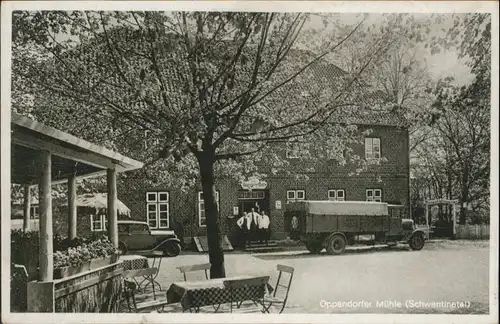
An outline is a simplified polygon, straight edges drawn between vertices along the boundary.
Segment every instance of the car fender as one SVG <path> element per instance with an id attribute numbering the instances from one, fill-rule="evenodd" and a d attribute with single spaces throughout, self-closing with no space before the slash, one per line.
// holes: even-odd
<path id="1" fill-rule="evenodd" d="M 160 243 L 155 246 L 154 250 L 162 249 L 161 248 L 162 246 L 171 242 L 174 242 L 179 244 L 179 246 L 181 242 L 180 241 L 178 238 L 175 238 L 171 237 L 173 238 L 168 238 L 164 240 Z"/>

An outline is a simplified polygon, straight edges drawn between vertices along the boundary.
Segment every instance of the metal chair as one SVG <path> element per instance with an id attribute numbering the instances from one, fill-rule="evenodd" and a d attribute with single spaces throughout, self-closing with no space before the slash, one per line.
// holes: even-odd
<path id="1" fill-rule="evenodd" d="M 277 267 L 277 271 L 279 272 L 278 277 L 274 291 L 271 296 L 268 295 L 264 297 L 264 301 L 263 306 L 264 307 L 263 312 L 270 313 L 270 307 L 273 305 L 281 305 L 281 308 L 278 313 L 282 313 L 286 305 L 290 288 L 292 281 L 294 272 L 294 268 L 289 266 L 278 264 Z M 283 273 L 288 273 L 289 277 L 288 282 L 286 285 L 281 284 L 280 282 L 283 276 Z M 278 297 L 277 294 L 278 290 L 280 287 L 285 289 L 285 293 L 283 297 Z"/>
<path id="2" fill-rule="evenodd" d="M 139 288 L 145 290 L 148 285 L 157 285 L 160 291 L 162 290 L 161 286 L 158 281 L 156 281 L 157 276 L 158 276 L 161 265 L 163 258 L 163 252 L 159 251 L 153 251 L 151 252 L 143 255 L 149 258 L 153 258 L 152 265 L 151 263 L 151 268 L 156 268 L 157 272 L 150 278 L 144 278 L 138 285 Z M 144 281 L 145 282 L 147 283 L 143 286 Z"/>
<path id="3" fill-rule="evenodd" d="M 252 301 L 255 306 L 264 306 L 264 298 L 266 293 L 269 276 L 260 277 L 245 279 L 224 280 L 224 287 L 229 290 L 230 304 L 230 312 L 232 313 L 236 311 L 237 313 L 255 312 L 256 308 L 242 309 L 240 307 L 244 301 Z M 264 310 L 259 310 L 259 312 L 264 312 Z"/>
<path id="4" fill-rule="evenodd" d="M 161 312 L 182 312 L 182 307 L 180 303 L 169 304 L 167 298 L 158 299 L 155 291 L 154 284 L 152 284 L 153 292 L 153 300 L 147 300 L 150 294 L 137 295 L 138 286 L 134 279 L 137 277 L 141 277 L 148 278 L 151 282 L 157 270 L 156 268 L 143 268 L 145 269 L 128 270 L 123 273 L 124 281 L 124 292 L 129 312 L 140 312 L 152 309 L 158 310 L 161 309 Z M 138 299 L 142 299 L 139 302 Z"/>
<path id="5" fill-rule="evenodd" d="M 183 275 L 184 279 L 184 281 L 187 281 L 187 277 L 186 274 L 187 272 L 204 271 L 205 273 L 205 278 L 208 279 L 208 270 L 210 270 L 211 266 L 211 264 L 210 263 L 206 263 L 204 264 L 199 264 L 182 266 L 178 267 L 178 268 Z"/>

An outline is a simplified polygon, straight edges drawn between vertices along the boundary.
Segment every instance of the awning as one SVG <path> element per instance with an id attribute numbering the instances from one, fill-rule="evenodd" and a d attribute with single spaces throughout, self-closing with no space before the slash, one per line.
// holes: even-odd
<path id="1" fill-rule="evenodd" d="M 91 194 L 86 194 L 77 196 L 76 201 L 77 207 L 85 207 L 94 208 L 98 210 L 107 208 L 107 193 L 95 193 Z M 117 200 L 116 204 L 118 212 L 118 214 L 130 216 L 130 210 L 121 200 Z M 14 205 L 11 208 L 11 212 L 12 216 L 22 217 L 23 213 L 23 207 Z M 32 197 L 31 201 L 31 205 L 38 205 L 38 199 Z M 60 206 L 67 206 L 67 202 L 66 199 Z M 55 201 L 54 204 L 58 204 Z"/>

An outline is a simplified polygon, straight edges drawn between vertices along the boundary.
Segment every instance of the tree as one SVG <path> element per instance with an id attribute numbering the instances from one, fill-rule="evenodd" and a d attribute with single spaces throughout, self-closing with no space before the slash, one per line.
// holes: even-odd
<path id="1" fill-rule="evenodd" d="M 490 156 L 490 120 L 489 79 L 485 80 L 479 75 L 473 84 L 466 87 L 457 88 L 441 84 L 436 89 L 437 99 L 434 105 L 438 112 L 439 116 L 434 125 L 437 133 L 446 143 L 449 155 L 449 162 L 447 166 L 455 178 L 458 185 L 457 195 L 462 205 L 468 205 L 474 201 L 480 201 L 489 196 Z M 467 207 L 460 210 L 460 223 L 465 225 Z"/>
<path id="2" fill-rule="evenodd" d="M 147 131 L 157 144 L 151 152 L 141 152 L 149 165 L 161 165 L 161 170 L 173 170 L 188 176 L 181 177 L 183 182 L 201 181 L 205 203 L 211 277 L 225 277 L 224 257 L 220 244 L 220 232 L 214 191 L 215 175 L 219 172 L 239 176 L 256 172 L 256 161 L 265 157 L 275 162 L 274 172 L 286 172 L 286 163 L 275 150 L 274 142 L 283 141 L 302 141 L 324 145 L 324 149 L 317 149 L 311 144 L 305 157 L 322 156 L 344 161 L 344 144 L 354 140 L 355 127 L 347 127 L 348 121 L 338 122 L 338 118 L 359 105 L 360 79 L 365 71 L 394 42 L 394 35 L 388 27 L 381 26 L 383 32 L 371 37 L 364 33 L 358 33 L 362 21 L 352 27 L 335 24 L 331 35 L 316 37 L 303 27 L 310 17 L 304 14 L 210 12 L 16 12 L 13 19 L 14 41 L 14 85 L 28 83 L 29 87 L 13 91 L 31 92 L 34 97 L 42 97 L 52 108 L 51 99 L 60 100 L 58 108 L 75 115 L 76 125 L 93 118 L 102 127 L 96 137 L 108 140 L 111 147 L 121 141 L 130 147 L 131 133 Z M 369 49 L 357 68 L 347 73 L 333 67 L 329 60 L 346 41 L 354 38 L 365 41 Z M 26 57 L 26 48 L 31 46 L 40 50 L 42 59 Z"/>

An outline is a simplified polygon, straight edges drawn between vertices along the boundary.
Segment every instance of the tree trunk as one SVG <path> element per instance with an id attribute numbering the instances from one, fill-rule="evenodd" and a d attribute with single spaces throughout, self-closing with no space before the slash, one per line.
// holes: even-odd
<path id="1" fill-rule="evenodd" d="M 461 200 L 461 205 L 462 205 L 460 210 L 459 223 L 460 225 L 464 225 L 466 224 L 467 214 L 467 206 L 464 207 L 464 203 L 466 205 L 468 204 L 469 196 L 469 178 L 468 165 L 465 165 L 462 176 Z"/>
<path id="2" fill-rule="evenodd" d="M 205 211 L 207 235 L 209 254 L 209 261 L 211 265 L 210 274 L 210 278 L 225 278 L 224 256 L 221 244 L 221 237 L 216 198 L 215 193 L 214 165 L 215 161 L 213 155 L 206 153 L 202 153 L 198 159 L 199 164 Z"/>

